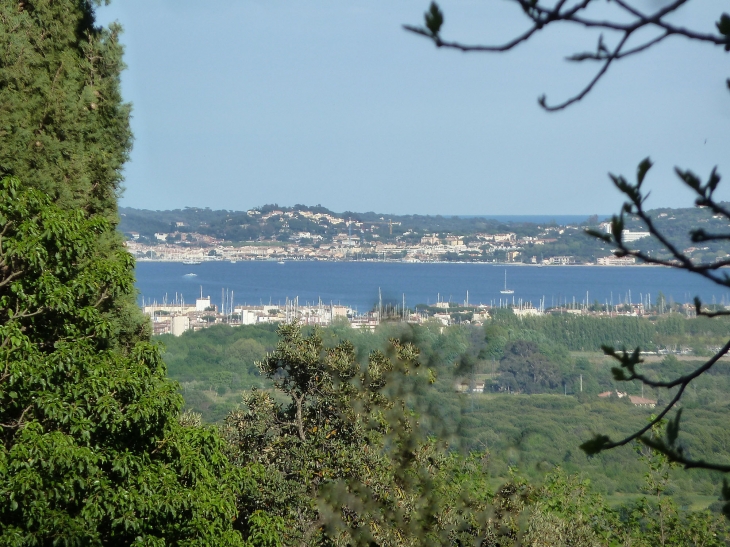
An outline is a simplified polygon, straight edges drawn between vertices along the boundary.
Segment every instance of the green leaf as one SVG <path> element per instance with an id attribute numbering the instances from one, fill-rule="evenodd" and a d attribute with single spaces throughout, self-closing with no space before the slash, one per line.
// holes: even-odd
<path id="1" fill-rule="evenodd" d="M 605 435 L 596 435 L 594 438 L 580 445 L 580 449 L 584 451 L 589 456 L 597 454 L 606 448 L 610 443 L 610 438 Z"/>
<path id="2" fill-rule="evenodd" d="M 720 20 L 716 23 L 719 33 L 727 37 L 727 42 L 725 46 L 725 51 L 730 51 L 730 17 L 727 13 L 723 13 L 720 18 Z"/>
<path id="3" fill-rule="evenodd" d="M 730 17 L 727 13 L 723 13 L 720 18 L 720 19 L 716 24 L 719 32 L 724 35 L 730 36 Z"/>
<path id="4" fill-rule="evenodd" d="M 647 157 L 640 163 L 637 169 L 637 180 L 639 187 L 642 183 L 647 173 L 651 168 L 653 164 L 652 165 L 651 159 Z"/>
<path id="5" fill-rule="evenodd" d="M 438 36 L 439 33 L 444 21 L 444 16 L 436 2 L 432 2 L 428 11 L 424 14 L 425 24 L 426 26 L 434 37 Z"/>
<path id="6" fill-rule="evenodd" d="M 611 370 L 613 377 L 616 381 L 626 381 L 627 379 L 625 372 L 622 368 L 616 367 L 612 367 Z"/>
<path id="7" fill-rule="evenodd" d="M 667 424 L 667 438 L 670 445 L 674 445 L 678 437 L 679 432 L 680 428 L 680 421 L 683 409 L 680 408 L 677 413 L 676 416 L 673 420 L 669 420 Z"/>

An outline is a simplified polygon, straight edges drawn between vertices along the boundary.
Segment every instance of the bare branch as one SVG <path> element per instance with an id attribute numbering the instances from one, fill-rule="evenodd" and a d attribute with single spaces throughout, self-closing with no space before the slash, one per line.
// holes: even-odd
<path id="1" fill-rule="evenodd" d="M 643 437 L 638 440 L 653 449 L 665 455 L 669 461 L 683 465 L 685 469 L 691 469 L 693 468 L 711 470 L 726 473 L 730 472 L 730 465 L 712 463 L 704 460 L 696 460 L 686 457 L 681 449 L 677 450 L 672 447 L 667 447 L 663 441 L 658 442 L 648 438 Z"/>
<path id="2" fill-rule="evenodd" d="M 21 427 L 25 424 L 24 418 L 27 412 L 32 408 L 32 404 L 26 407 L 22 412 L 19 418 L 13 422 L 8 424 L 0 423 L 0 427 L 8 429 L 17 429 Z"/>
<path id="3" fill-rule="evenodd" d="M 606 60 L 603 66 L 590 82 L 580 93 L 565 101 L 554 106 L 548 106 L 546 103 L 546 98 L 543 94 L 538 100 L 538 102 L 547 112 L 554 112 L 564 109 L 572 104 L 581 100 L 588 94 L 607 71 L 612 62 L 616 59 L 621 49 L 631 35 L 627 33 L 622 39 L 613 52 Z"/>
<path id="4" fill-rule="evenodd" d="M 101 303 L 109 297 L 109 295 L 107 289 L 105 288 L 102 292 L 102 293 L 97 300 L 93 306 L 93 307 L 98 308 Z"/>
<path id="5" fill-rule="evenodd" d="M 534 33 L 538 31 L 541 27 L 534 26 L 524 33 L 516 38 L 504 44 L 498 45 L 469 45 L 451 41 L 444 41 L 439 36 L 435 36 L 425 29 L 408 25 L 403 25 L 404 30 L 432 39 L 437 47 L 451 49 L 455 49 L 464 52 L 505 52 L 512 49 L 521 43 L 527 41 Z"/>
<path id="6" fill-rule="evenodd" d="M 730 351 L 730 341 L 728 341 L 714 356 L 688 374 L 670 381 L 658 381 L 652 380 L 640 373 L 631 372 L 626 379 L 627 381 L 638 380 L 650 387 L 659 388 L 670 388 L 679 387 L 683 390 L 695 379 L 710 369 L 725 355 Z M 617 360 L 621 361 L 620 356 L 614 356 Z"/>
<path id="7" fill-rule="evenodd" d="M 685 4 L 689 0 L 676 0 L 651 14 L 646 14 L 635 8 L 627 0 L 614 0 L 614 4 L 631 20 L 624 22 L 617 20 L 587 18 L 584 13 L 594 0 L 585 0 L 566 8 L 567 0 L 560 0 L 552 7 L 544 7 L 536 1 L 524 0 L 513 0 L 522 10 L 532 23 L 529 29 L 508 42 L 496 45 L 470 45 L 455 41 L 442 40 L 439 30 L 441 19 L 438 27 L 431 28 L 403 25 L 404 30 L 429 38 L 439 48 L 455 49 L 464 52 L 505 52 L 528 40 L 536 33 L 552 23 L 561 22 L 581 26 L 587 29 L 605 30 L 620 35 L 619 44 L 610 53 L 603 47 L 602 36 L 599 40 L 599 47 L 597 53 L 574 54 L 566 58 L 570 61 L 602 61 L 603 66 L 587 85 L 576 95 L 554 106 L 546 106 L 545 95 L 540 97 L 539 104 L 546 110 L 552 112 L 561 110 L 579 101 L 586 96 L 606 73 L 611 63 L 647 50 L 671 36 L 682 36 L 691 40 L 722 46 L 730 50 L 730 35 L 701 32 L 674 25 L 665 19 Z M 659 35 L 637 46 L 622 51 L 628 40 L 634 33 L 644 29 L 654 29 L 660 31 Z"/>
<path id="8" fill-rule="evenodd" d="M 12 281 L 14 279 L 20 276 L 22 273 L 21 271 L 17 271 L 9 274 L 1 281 L 0 282 L 0 287 L 2 287 L 6 285 Z"/>
<path id="9" fill-rule="evenodd" d="M 686 386 L 682 386 L 674 397 L 657 416 L 653 417 L 648 424 L 638 431 L 626 437 L 619 441 L 612 441 L 607 437 L 602 437 L 600 449 L 596 451 L 602 451 L 627 445 L 631 442 L 640 438 L 662 420 L 667 414 L 679 401 L 683 393 Z M 588 443 L 586 443 L 580 447 L 585 448 Z"/>

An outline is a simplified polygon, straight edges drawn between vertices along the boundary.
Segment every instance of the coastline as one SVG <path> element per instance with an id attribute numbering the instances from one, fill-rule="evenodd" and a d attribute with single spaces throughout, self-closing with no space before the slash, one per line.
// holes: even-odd
<path id="1" fill-rule="evenodd" d="M 566 267 L 570 268 L 581 267 L 608 268 L 634 268 L 638 267 L 647 268 L 653 267 L 660 268 L 672 268 L 668 266 L 642 263 L 615 265 L 600 265 L 592 263 L 570 264 L 539 264 L 512 262 L 461 261 L 419 261 L 398 259 L 386 260 L 344 260 L 296 259 L 282 259 L 281 262 L 288 263 L 299 263 L 303 262 L 312 263 L 387 263 L 425 265 L 426 264 L 467 265 L 485 265 L 507 267 L 518 267 L 557 268 Z M 210 263 L 275 263 L 279 261 L 275 259 L 259 260 L 237 260 L 233 262 L 226 259 L 216 259 L 214 260 L 204 260 L 197 264 L 190 264 L 194 266 Z M 184 264 L 187 260 L 142 258 L 135 258 L 136 263 L 169 263 Z"/>

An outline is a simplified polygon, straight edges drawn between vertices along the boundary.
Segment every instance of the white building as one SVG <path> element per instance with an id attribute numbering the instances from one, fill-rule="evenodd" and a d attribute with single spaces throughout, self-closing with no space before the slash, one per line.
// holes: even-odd
<path id="1" fill-rule="evenodd" d="M 524 308 L 513 308 L 514 315 L 521 316 L 535 316 L 542 315 L 542 313 L 539 309 L 531 307 L 526 307 Z"/>
<path id="2" fill-rule="evenodd" d="M 597 259 L 597 265 L 614 266 L 620 266 L 635 265 L 636 261 L 635 257 L 628 257 L 630 256 L 623 257 L 610 256 L 606 257 L 601 257 Z"/>
<path id="3" fill-rule="evenodd" d="M 257 323 L 257 313 L 253 310 L 243 309 L 240 311 L 241 315 L 241 325 L 251 325 Z"/>
<path id="4" fill-rule="evenodd" d="M 211 303 L 210 296 L 206 296 L 208 297 L 201 297 L 196 299 L 196 311 L 200 312 L 203 311 L 211 306 Z"/>
<path id="5" fill-rule="evenodd" d="M 190 328 L 190 321 L 188 316 L 184 315 L 172 316 L 171 329 L 171 333 L 175 336 L 179 336 Z"/>
<path id="6" fill-rule="evenodd" d="M 549 262 L 551 264 L 567 265 L 576 263 L 573 256 L 553 256 L 555 257 L 550 257 Z"/>
<path id="7" fill-rule="evenodd" d="M 637 231 L 632 233 L 630 230 L 623 230 L 622 235 L 622 240 L 627 243 L 633 242 L 640 239 L 651 236 L 650 232 L 643 231 L 641 232 Z"/>

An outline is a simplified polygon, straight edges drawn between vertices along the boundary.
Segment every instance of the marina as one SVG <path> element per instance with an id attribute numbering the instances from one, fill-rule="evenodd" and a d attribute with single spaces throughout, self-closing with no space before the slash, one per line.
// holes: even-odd
<path id="1" fill-rule="evenodd" d="M 729 304 L 729 290 L 682 271 L 659 267 L 561 266 L 538 267 L 476 264 L 377 262 L 333 262 L 287 261 L 284 267 L 276 261 L 248 261 L 234 264 L 222 262 L 204 262 L 192 269 L 183 263 L 141 262 L 135 266 L 140 303 L 171 301 L 176 293 L 191 303 L 198 297 L 201 284 L 207 293 L 218 296 L 224 289 L 234 291 L 239 305 L 285 304 L 287 299 L 297 299 L 302 304 L 322 302 L 345 305 L 364 313 L 378 304 L 380 291 L 383 303 L 402 304 L 404 298 L 409 309 L 417 304 L 434 305 L 437 301 L 463 303 L 468 299 L 470 304 L 497 307 L 527 305 L 548 308 L 559 306 L 576 307 L 598 303 L 611 306 L 626 303 L 655 302 L 661 292 L 668 303 L 691 303 L 696 295 L 709 304 Z M 506 272 L 509 278 L 509 294 L 503 294 Z"/>

